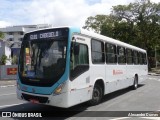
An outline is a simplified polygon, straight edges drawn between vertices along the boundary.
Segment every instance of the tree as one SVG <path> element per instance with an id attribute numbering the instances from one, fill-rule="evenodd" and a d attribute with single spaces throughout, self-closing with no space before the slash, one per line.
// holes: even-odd
<path id="1" fill-rule="evenodd" d="M 18 57 L 15 55 L 14 55 L 11 60 L 12 61 L 12 65 L 17 65 L 18 63 Z"/>
<path id="2" fill-rule="evenodd" d="M 133 3 L 128 4 L 130 5 L 122 5 L 114 6 L 113 8 L 112 15 L 114 15 L 120 21 L 124 20 L 128 22 L 127 23 L 134 25 L 136 29 L 135 30 L 136 36 L 134 40 L 135 40 L 138 46 L 147 50 L 149 50 L 151 47 L 153 50 L 153 46 L 155 46 L 159 40 L 157 39 L 159 35 L 158 33 L 160 33 L 159 29 L 160 23 L 160 4 L 151 3 L 150 0 L 139 0 Z"/>
<path id="3" fill-rule="evenodd" d="M 93 17 L 93 16 L 88 17 L 86 21 L 85 22 L 85 26 L 82 28 L 89 30 L 91 29 L 92 30 L 98 33 L 100 33 L 101 29 L 101 28 L 107 20 L 108 18 L 109 20 L 109 16 L 105 15 L 97 15 Z"/>
<path id="4" fill-rule="evenodd" d="M 5 65 L 7 61 L 7 56 L 6 55 L 2 55 L 1 60 L 0 58 L 0 63 L 1 65 Z"/>
<path id="5" fill-rule="evenodd" d="M 160 50 L 160 3 L 153 3 L 149 1 L 151 0 L 138 0 L 134 2 L 127 5 L 121 5 L 113 6 L 112 11 L 109 15 L 102 15 L 106 17 L 101 17 L 98 15 L 89 17 L 86 21 L 84 29 L 85 28 L 90 29 L 90 28 L 104 35 L 120 40 L 125 42 L 139 47 L 147 50 L 148 54 L 149 57 L 153 57 L 155 51 L 155 47 Z"/>
<path id="6" fill-rule="evenodd" d="M 4 34 L 0 31 L 0 38 L 3 39 L 4 38 Z"/>

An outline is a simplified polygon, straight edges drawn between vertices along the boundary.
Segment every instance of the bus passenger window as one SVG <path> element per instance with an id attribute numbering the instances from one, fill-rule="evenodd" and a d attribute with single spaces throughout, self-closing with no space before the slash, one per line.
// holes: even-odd
<path id="1" fill-rule="evenodd" d="M 143 62 L 143 55 L 140 51 L 139 56 L 139 62 L 142 66 Z"/>
<path id="2" fill-rule="evenodd" d="M 137 64 L 135 65 L 139 64 L 138 57 L 138 52 L 136 51 L 133 52 L 134 56 L 134 64 Z"/>
<path id="3" fill-rule="evenodd" d="M 142 58 L 143 56 L 142 60 L 143 58 L 143 64 L 147 64 L 147 56 L 144 52 Z"/>
<path id="4" fill-rule="evenodd" d="M 92 54 L 91 52 L 92 56 L 92 60 L 93 64 L 100 64 L 105 62 L 104 49 L 104 43 L 101 41 L 96 40 L 92 40 L 91 43 L 91 45 L 92 49 L 91 47 Z"/>
<path id="5" fill-rule="evenodd" d="M 116 49 L 116 45 L 112 45 L 112 44 L 107 43 L 105 44 L 106 58 L 106 62 L 109 63 L 117 63 L 117 58 Z"/>
<path id="6" fill-rule="evenodd" d="M 127 57 L 127 64 L 133 64 L 133 53 L 131 49 L 126 49 Z"/>
<path id="7" fill-rule="evenodd" d="M 118 46 L 118 63 L 119 63 L 121 64 L 126 63 L 126 57 L 125 52 L 125 48 L 123 47 Z"/>

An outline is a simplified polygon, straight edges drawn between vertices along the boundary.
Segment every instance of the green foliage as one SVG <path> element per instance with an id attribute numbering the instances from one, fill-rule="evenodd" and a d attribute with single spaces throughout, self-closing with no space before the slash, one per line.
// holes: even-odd
<path id="1" fill-rule="evenodd" d="M 0 31 L 0 38 L 3 39 L 4 38 L 4 34 Z"/>
<path id="2" fill-rule="evenodd" d="M 5 65 L 7 61 L 7 56 L 6 55 L 2 55 L 1 60 L 0 58 L 0 63 L 1 65 Z"/>
<path id="3" fill-rule="evenodd" d="M 136 0 L 136 1 L 127 5 L 121 5 L 113 6 L 112 11 L 109 15 L 102 15 L 90 16 L 86 21 L 84 28 L 89 29 L 93 29 L 93 30 L 102 34 L 122 41 L 139 47 L 147 50 L 149 58 L 154 56 L 154 48 L 157 47 L 157 49 L 160 49 L 160 3 L 153 3 L 149 1 L 151 0 Z"/>
<path id="4" fill-rule="evenodd" d="M 108 18 L 108 16 L 106 15 L 96 15 L 95 17 L 89 16 L 91 17 L 88 17 L 85 23 L 85 26 L 83 28 L 88 30 L 91 29 L 98 33 L 100 32 L 102 24 L 103 26 L 104 24 Z"/>
<path id="5" fill-rule="evenodd" d="M 13 64 L 18 64 L 18 57 L 17 56 L 13 56 L 11 60 L 12 60 L 12 64 L 15 65 Z"/>

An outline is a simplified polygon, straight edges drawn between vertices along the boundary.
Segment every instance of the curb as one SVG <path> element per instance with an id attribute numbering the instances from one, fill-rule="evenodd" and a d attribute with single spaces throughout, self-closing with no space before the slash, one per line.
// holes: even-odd
<path id="1" fill-rule="evenodd" d="M 156 76 L 160 76 L 160 74 L 152 73 L 147 74 L 149 75 Z"/>

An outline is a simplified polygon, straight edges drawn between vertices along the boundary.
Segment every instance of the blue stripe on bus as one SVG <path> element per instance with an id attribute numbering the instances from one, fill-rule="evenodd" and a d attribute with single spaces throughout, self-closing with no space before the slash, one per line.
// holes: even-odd
<path id="1" fill-rule="evenodd" d="M 18 75 L 17 76 L 17 80 L 19 84 L 21 89 L 24 87 L 28 89 L 24 90 L 23 91 L 31 93 L 34 93 L 32 92 L 34 87 L 35 91 L 34 94 L 41 94 L 48 95 L 52 94 L 57 87 L 61 84 L 65 82 L 69 77 L 70 61 L 70 53 L 69 55 L 70 49 L 70 43 L 72 39 L 72 34 L 75 33 L 80 33 L 80 28 L 74 28 L 70 27 L 69 30 L 68 44 L 67 51 L 67 55 L 68 53 L 66 60 L 66 67 L 65 71 L 63 75 L 60 79 L 60 80 L 57 81 L 53 86 L 49 87 L 41 87 L 33 86 L 22 84 Z"/>

